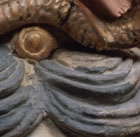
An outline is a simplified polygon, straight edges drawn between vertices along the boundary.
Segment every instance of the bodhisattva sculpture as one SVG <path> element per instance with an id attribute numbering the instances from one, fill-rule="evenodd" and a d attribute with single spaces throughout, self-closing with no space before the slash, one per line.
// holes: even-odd
<path id="1" fill-rule="evenodd" d="M 140 137 L 140 58 L 139 54 L 140 36 L 140 0 L 125 1 L 122 9 L 117 5 L 115 11 L 107 4 L 107 0 L 100 0 L 96 2 L 85 0 L 1 0 L 0 3 L 0 63 L 0 137 L 26 137 L 39 125 L 42 120 L 48 116 L 67 136 L 86 137 Z M 95 6 L 98 2 L 103 9 L 104 13 Z M 135 47 L 135 49 L 127 49 Z M 121 2 L 118 0 L 118 4 Z"/>

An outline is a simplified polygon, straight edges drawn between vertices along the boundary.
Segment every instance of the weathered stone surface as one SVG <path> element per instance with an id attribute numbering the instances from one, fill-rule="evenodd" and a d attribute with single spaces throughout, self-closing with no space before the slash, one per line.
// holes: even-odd
<path id="1" fill-rule="evenodd" d="M 43 102 L 44 94 L 44 90 L 41 85 L 37 80 L 35 76 L 36 75 L 30 75 L 29 72 L 27 76 L 27 64 L 25 64 L 22 60 L 18 60 L 13 57 L 6 46 L 1 46 L 0 49 L 0 136 L 3 137 L 21 137 L 25 136 L 33 130 L 40 122 L 45 114 L 45 110 Z"/>
<path id="2" fill-rule="evenodd" d="M 13 91 L 14 93 L 14 90 L 18 88 L 22 80 L 24 73 L 24 66 L 23 62 L 17 61 L 14 59 L 8 50 L 9 49 L 5 46 L 1 46 L 0 49 L 0 98 L 2 98 L 12 93 Z"/>
<path id="3" fill-rule="evenodd" d="M 105 137 L 105 136 L 112 137 L 130 137 L 134 136 L 138 137 L 140 135 L 139 131 L 140 127 L 140 100 L 139 102 L 140 95 L 139 90 L 140 86 L 139 82 L 140 76 L 140 65 L 139 50 L 137 49 L 137 53 L 125 52 L 108 52 L 103 54 L 91 53 L 87 53 L 80 51 L 73 51 L 59 50 L 55 52 L 51 59 L 42 61 L 35 64 L 29 64 L 27 60 L 23 60 L 13 56 L 6 46 L 0 46 L 0 58 L 1 56 L 0 65 L 0 137 L 27 137 L 39 124 L 46 115 L 46 111 L 49 117 L 60 127 L 71 133 L 72 135 L 88 137 L 94 137 L 98 136 Z M 56 135 L 64 136 L 58 129 L 54 127 L 55 132 L 52 134 L 52 128 L 49 123 L 41 130 L 48 137 L 53 137 Z M 37 135 L 41 136 L 40 132 L 38 131 L 29 136 L 33 137 Z"/>
<path id="4" fill-rule="evenodd" d="M 74 134 L 86 137 L 97 137 L 95 136 L 102 137 L 130 137 L 133 135 L 140 135 L 139 128 L 140 130 L 140 94 L 139 89 L 140 85 L 139 81 L 140 77 L 140 66 L 139 57 L 133 53 L 127 52 L 121 52 L 102 54 L 88 54 L 79 52 L 65 51 L 59 51 L 54 55 L 53 60 L 45 60 L 36 65 L 36 71 L 42 82 L 47 95 L 46 102 L 47 107 L 47 111 L 49 115 L 56 124 L 60 127 Z"/>
<path id="5" fill-rule="evenodd" d="M 58 129 L 55 125 L 49 118 L 48 116 L 33 132 L 33 133 L 28 136 L 29 137 L 68 137 L 68 136 L 63 134 L 60 129 Z"/>
<path id="6" fill-rule="evenodd" d="M 43 34 L 37 41 L 35 32 L 29 34 L 26 46 L 28 50 L 24 53 L 29 55 L 27 60 L 18 59 L 15 52 L 13 55 L 6 46 L 0 46 L 0 132 L 0 137 L 27 137 L 40 123 L 47 114 L 60 127 L 73 134 L 86 137 L 130 137 L 134 135 L 140 136 L 140 104 L 139 99 L 140 95 L 139 91 L 140 85 L 140 59 L 132 54 L 123 52 L 122 53 L 104 54 L 74 52 L 60 51 L 56 52 L 54 56 L 48 60 L 41 61 L 34 66 L 32 63 L 37 63 L 30 59 L 34 59 L 38 60 L 46 58 L 46 50 L 36 58 L 32 58 L 30 50 L 36 56 L 38 50 L 42 44 L 41 40 L 44 36 Z M 0 0 L 0 44 L 5 43 L 12 49 L 18 53 L 19 57 L 27 57 L 22 55 L 24 50 L 17 50 L 23 41 L 23 36 L 19 41 L 17 34 L 21 28 L 35 26 L 33 25 L 41 26 L 51 34 L 52 43 L 49 47 L 53 46 L 55 40 L 58 45 L 63 46 L 68 39 L 75 44 L 74 50 L 76 49 L 78 43 L 81 47 L 80 49 L 85 46 L 99 50 L 124 49 L 135 47 L 139 47 L 140 41 L 140 0 L 133 0 L 131 9 L 123 16 L 119 19 L 113 21 L 109 21 L 102 19 L 90 12 L 88 7 L 84 6 L 79 0 Z M 47 38 L 43 38 L 43 45 L 47 43 Z M 67 35 L 71 37 L 67 39 L 62 35 Z M 74 46 L 73 44 L 66 45 L 69 47 Z M 49 56 L 52 49 L 51 47 L 48 54 Z M 55 129 L 54 135 L 58 136 Z M 11 41 L 14 37 L 15 43 Z M 27 30 L 25 34 L 27 37 Z"/>

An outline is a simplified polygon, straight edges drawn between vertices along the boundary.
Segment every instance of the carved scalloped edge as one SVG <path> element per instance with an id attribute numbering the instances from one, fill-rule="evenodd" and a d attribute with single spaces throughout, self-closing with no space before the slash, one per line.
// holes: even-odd
<path id="1" fill-rule="evenodd" d="M 37 79 L 35 74 L 31 75 L 27 75 L 25 71 L 26 65 L 22 60 L 18 60 L 14 58 L 11 54 L 9 50 L 6 46 L 1 46 L 0 49 L 0 58 L 1 56 L 0 65 L 0 116 L 0 136 L 3 137 L 23 137 L 32 132 L 35 128 L 41 121 L 46 114 L 45 109 L 44 101 L 45 97 L 44 90 L 41 84 Z M 26 79 L 31 79 L 29 80 L 33 82 L 25 84 L 23 81 L 24 76 L 25 77 L 26 74 Z"/>
<path id="2" fill-rule="evenodd" d="M 140 72 L 139 70 L 140 66 L 139 57 L 134 56 L 128 53 L 123 52 L 122 56 L 120 60 L 114 57 L 114 61 L 118 62 L 113 64 L 115 66 L 109 69 L 108 64 L 103 64 L 105 70 L 110 70 L 110 71 L 98 71 L 101 73 L 97 73 L 93 70 L 100 70 L 101 67 L 87 67 L 82 64 L 82 54 L 81 57 L 81 65 L 74 68 L 67 65 L 65 65 L 67 61 L 64 64 L 65 56 L 62 64 L 61 60 L 55 61 L 45 60 L 36 65 L 36 71 L 38 75 L 42 80 L 43 85 L 47 95 L 47 110 L 49 115 L 56 124 L 62 128 L 66 130 L 77 134 L 81 136 L 87 137 L 91 136 L 94 137 L 98 136 L 105 137 L 105 136 L 114 137 L 131 137 L 132 135 L 139 134 L 140 124 L 140 104 L 139 100 L 140 96 L 139 87 Z M 116 85 L 122 81 L 128 84 L 121 85 L 116 88 L 112 88 L 116 83 Z M 96 90 L 97 86 L 102 86 L 106 90 Z M 70 58 L 76 53 L 71 52 L 71 56 L 67 56 Z M 87 56 L 83 55 L 84 61 Z M 57 58 L 61 56 L 61 51 Z M 103 76 L 107 75 L 106 80 Z M 72 58 L 72 60 L 76 60 L 76 58 Z M 108 76 L 112 73 L 112 77 Z M 109 82 L 108 78 L 112 78 Z M 94 62 L 94 59 L 89 61 Z M 101 79 L 103 82 L 99 83 Z M 100 58 L 103 55 L 99 55 Z M 109 60 L 110 56 L 107 57 Z M 113 73 L 115 75 L 113 78 Z M 111 87 L 108 86 L 111 84 Z M 107 85 L 107 88 L 104 87 Z M 107 91 L 106 89 L 110 89 Z M 121 90 L 118 88 L 122 88 Z M 87 62 L 88 65 L 88 59 Z"/>

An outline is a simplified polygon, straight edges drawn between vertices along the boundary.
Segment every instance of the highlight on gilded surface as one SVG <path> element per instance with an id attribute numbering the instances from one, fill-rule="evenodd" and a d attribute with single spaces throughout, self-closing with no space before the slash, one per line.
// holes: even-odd
<path id="1" fill-rule="evenodd" d="M 139 137 L 140 135 L 140 55 L 140 0 L 125 0 L 122 2 L 119 0 L 98 0 L 94 1 L 90 0 L 0 0 L 0 137 L 26 137 L 30 135 L 41 122 L 48 116 L 59 129 L 68 137 L 133 137 Z"/>

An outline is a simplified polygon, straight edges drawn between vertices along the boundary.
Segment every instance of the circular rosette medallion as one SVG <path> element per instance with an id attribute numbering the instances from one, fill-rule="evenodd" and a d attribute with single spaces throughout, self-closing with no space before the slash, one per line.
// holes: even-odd
<path id="1" fill-rule="evenodd" d="M 47 95 L 46 101 L 47 109 L 49 115 L 57 125 L 66 130 L 70 132 L 81 136 L 88 137 L 131 137 L 134 135 L 140 134 L 140 90 L 140 66 L 139 57 L 135 53 L 129 52 L 117 52 L 101 54 L 94 54 L 70 51 L 60 50 L 55 53 L 51 60 L 46 60 L 42 61 L 36 65 L 36 71 L 42 82 Z"/>

